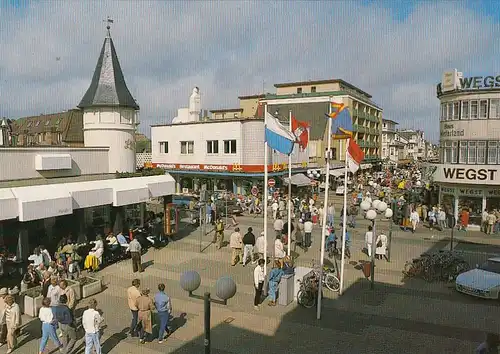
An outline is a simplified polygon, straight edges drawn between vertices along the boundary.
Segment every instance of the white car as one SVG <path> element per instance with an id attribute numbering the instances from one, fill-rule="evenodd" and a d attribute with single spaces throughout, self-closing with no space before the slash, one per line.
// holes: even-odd
<path id="1" fill-rule="evenodd" d="M 488 299 L 500 299 L 500 257 L 493 257 L 495 258 L 490 258 L 482 265 L 476 268 L 458 275 L 456 279 L 456 290 L 463 293 L 477 297 Z"/>

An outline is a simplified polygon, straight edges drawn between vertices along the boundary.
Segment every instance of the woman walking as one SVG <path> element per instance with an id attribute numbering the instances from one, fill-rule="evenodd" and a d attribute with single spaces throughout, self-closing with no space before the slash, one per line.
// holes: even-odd
<path id="1" fill-rule="evenodd" d="M 255 290 L 254 305 L 254 309 L 258 309 L 259 307 L 262 295 L 264 281 L 265 281 L 264 267 L 265 261 L 261 257 L 258 261 L 258 265 L 256 267 L 254 271 L 254 282 Z"/>
<path id="2" fill-rule="evenodd" d="M 7 331 L 6 335 L 7 339 L 7 354 L 11 353 L 17 345 L 17 337 L 19 336 L 20 328 L 22 323 L 21 314 L 19 306 L 15 303 L 13 295 L 7 295 L 4 300 L 5 302 L 5 307 L 4 311 L 5 321 Z"/>
<path id="3" fill-rule="evenodd" d="M 150 291 L 149 289 L 143 289 L 140 296 L 137 300 L 138 316 L 138 320 L 140 324 L 140 343 L 144 344 L 152 334 L 152 312 L 155 308 L 155 306 L 152 299 L 149 297 Z"/>
<path id="4" fill-rule="evenodd" d="M 268 284 L 269 290 L 270 302 L 267 304 L 270 306 L 275 306 L 276 304 L 277 291 L 278 285 L 283 275 L 284 274 L 282 269 L 281 268 L 281 262 L 277 260 L 276 260 L 274 264 L 274 268 L 271 271 L 269 275 L 269 286 Z"/>
<path id="5" fill-rule="evenodd" d="M 42 307 L 39 312 L 39 318 L 42 323 L 42 336 L 39 349 L 39 354 L 43 354 L 45 350 L 49 337 L 55 345 L 62 351 L 63 345 L 59 340 L 56 333 L 56 323 L 53 314 L 52 308 L 50 307 L 51 303 L 50 298 L 45 297 L 42 302 Z"/>

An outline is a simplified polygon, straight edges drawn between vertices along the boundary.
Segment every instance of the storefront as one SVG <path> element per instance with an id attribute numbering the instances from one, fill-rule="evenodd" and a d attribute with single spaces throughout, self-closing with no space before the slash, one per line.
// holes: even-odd
<path id="1" fill-rule="evenodd" d="M 470 216 L 470 225 L 479 227 L 481 224 L 482 211 L 486 210 L 500 209 L 500 188 L 496 187 L 486 186 L 481 187 L 470 185 L 440 185 L 439 204 L 447 210 L 453 210 L 455 217 L 458 219 L 460 212 L 465 208 L 469 210 Z"/>

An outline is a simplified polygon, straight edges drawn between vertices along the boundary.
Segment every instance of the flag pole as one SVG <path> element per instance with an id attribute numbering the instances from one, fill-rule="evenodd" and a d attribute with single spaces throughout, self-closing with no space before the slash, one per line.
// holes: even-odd
<path id="1" fill-rule="evenodd" d="M 320 239 L 320 244 L 321 248 L 320 255 L 320 265 L 318 285 L 317 314 L 317 320 L 321 319 L 322 297 L 322 292 L 323 270 L 324 265 L 325 245 L 325 237 L 327 218 L 327 212 L 329 188 L 330 162 L 330 157 L 332 134 L 331 130 L 332 128 L 332 118 L 328 117 L 328 138 L 326 158 L 326 168 L 325 187 L 325 191 L 323 207 L 323 224 Z M 329 102 L 329 116 L 332 112 L 331 100 L 331 96 Z"/>
<path id="2" fill-rule="evenodd" d="M 288 236 L 287 255 L 290 256 L 291 252 L 291 215 L 292 209 L 291 211 L 292 185 L 292 180 L 291 182 L 292 174 L 292 159 L 291 152 L 288 156 L 288 201 L 287 205 L 288 213 L 288 218 L 287 222 L 288 226 L 288 231 L 287 229 Z M 290 109 L 289 114 L 289 128 L 292 133 L 292 112 Z"/>
<path id="3" fill-rule="evenodd" d="M 268 144 L 267 139 L 265 139 L 264 160 L 264 197 L 262 203 L 263 203 L 264 221 L 263 231 L 264 233 L 264 273 L 267 274 L 267 251 L 268 247 L 267 236 L 268 211 Z M 267 102 L 264 107 L 264 124 L 266 130 L 267 124 Z"/>
<path id="4" fill-rule="evenodd" d="M 343 217 L 342 228 L 342 244 L 341 259 L 341 263 L 340 282 L 339 295 L 342 295 L 343 290 L 344 272 L 344 268 L 346 241 L 346 237 L 345 237 L 347 229 L 347 195 L 348 185 L 347 181 L 348 177 L 348 159 L 347 161 L 348 146 L 350 142 L 350 139 L 347 139 L 346 143 L 346 147 L 344 152 L 345 154 L 345 160 L 344 183 L 344 191 L 343 210 L 343 214 L 342 219 Z"/>

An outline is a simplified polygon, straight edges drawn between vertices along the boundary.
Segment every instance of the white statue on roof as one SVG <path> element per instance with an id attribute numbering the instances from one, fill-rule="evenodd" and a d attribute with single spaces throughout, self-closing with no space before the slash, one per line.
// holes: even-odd
<path id="1" fill-rule="evenodd" d="M 189 108 L 182 108 L 178 109 L 178 113 L 176 117 L 172 120 L 172 124 L 182 123 L 193 122 L 199 121 L 200 117 L 201 109 L 201 97 L 199 87 L 194 87 L 191 94 L 189 98 Z"/>

